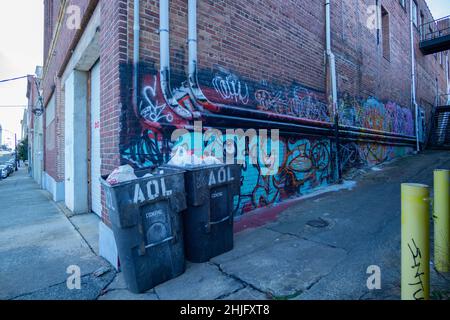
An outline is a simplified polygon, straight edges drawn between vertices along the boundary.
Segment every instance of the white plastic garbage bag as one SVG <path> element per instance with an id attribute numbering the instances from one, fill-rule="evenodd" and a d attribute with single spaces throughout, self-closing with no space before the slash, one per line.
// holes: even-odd
<path id="1" fill-rule="evenodd" d="M 175 151 L 174 155 L 168 163 L 168 165 L 183 167 L 190 165 L 194 165 L 198 166 L 205 165 L 211 165 L 222 164 L 222 161 L 212 156 L 203 157 L 199 157 L 191 152 L 187 150 L 183 147 L 178 147 Z"/>
<path id="2" fill-rule="evenodd" d="M 189 165 L 191 161 L 190 156 L 188 152 L 185 148 L 181 147 L 178 147 L 175 151 L 174 155 L 168 163 L 169 165 L 178 166 L 184 166 Z"/>
<path id="3" fill-rule="evenodd" d="M 137 176 L 136 176 L 133 168 L 129 165 L 124 165 L 114 170 L 109 176 L 107 180 L 107 182 L 111 185 L 113 185 L 133 180 L 137 179 Z"/>
<path id="4" fill-rule="evenodd" d="M 224 164 L 220 160 L 212 156 L 208 156 L 208 157 L 203 158 L 203 163 L 206 165 L 213 165 Z"/>

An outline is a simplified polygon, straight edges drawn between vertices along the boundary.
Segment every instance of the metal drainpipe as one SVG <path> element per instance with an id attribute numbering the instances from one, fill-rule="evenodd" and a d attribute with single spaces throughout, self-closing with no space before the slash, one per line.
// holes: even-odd
<path id="1" fill-rule="evenodd" d="M 339 157 L 340 155 L 339 123 L 339 117 L 337 103 L 337 89 L 336 72 L 335 57 L 332 51 L 331 46 L 331 0 L 325 0 L 326 18 L 326 53 L 329 66 L 330 77 L 332 98 L 332 108 L 334 117 L 335 125 L 336 154 L 337 179 L 340 183 L 342 179 L 342 170 Z"/>
<path id="2" fill-rule="evenodd" d="M 196 14 L 197 6 L 197 0 L 189 0 L 188 5 L 188 35 L 189 57 L 189 77 L 191 82 L 195 81 L 197 69 L 197 12 Z"/>
<path id="3" fill-rule="evenodd" d="M 415 61 L 415 55 L 414 38 L 414 34 L 413 9 L 413 1 L 410 1 L 410 27 L 411 49 L 411 58 L 412 60 L 411 65 L 412 71 L 411 69 L 412 74 L 411 78 L 412 84 L 412 103 L 415 109 L 415 117 L 416 139 L 416 152 L 420 152 L 419 130 L 418 125 L 419 121 L 418 120 L 418 105 L 416 101 L 416 88 Z"/>
<path id="4" fill-rule="evenodd" d="M 189 66 L 188 70 L 189 74 L 189 83 L 190 91 L 192 95 L 195 102 L 198 100 L 205 102 L 207 99 L 203 93 L 198 83 L 198 65 L 197 61 L 198 57 L 198 47 L 197 24 L 197 0 L 188 0 L 188 34 L 189 62 Z M 196 104 L 196 108 L 203 111 L 203 108 L 200 104 Z"/>
<path id="5" fill-rule="evenodd" d="M 134 24 L 133 28 L 134 34 L 134 46 L 133 51 L 134 55 L 133 59 L 134 65 L 134 80 L 133 84 L 134 88 L 134 105 L 138 108 L 139 86 L 139 74 L 140 52 L 140 0 L 134 0 Z"/>
<path id="6" fill-rule="evenodd" d="M 169 35 L 169 0 L 161 0 L 160 3 L 160 59 L 161 84 L 164 95 L 168 99 L 169 95 L 170 59 L 170 50 L 169 46 L 170 42 Z"/>
<path id="7" fill-rule="evenodd" d="M 190 111 L 180 105 L 177 100 L 173 95 L 170 86 L 170 35 L 169 28 L 170 24 L 169 15 L 169 0 L 160 0 L 160 27 L 159 31 L 160 37 L 160 78 L 161 88 L 165 99 L 167 103 L 174 112 L 179 116 L 185 119 L 192 120 L 192 115 Z"/>

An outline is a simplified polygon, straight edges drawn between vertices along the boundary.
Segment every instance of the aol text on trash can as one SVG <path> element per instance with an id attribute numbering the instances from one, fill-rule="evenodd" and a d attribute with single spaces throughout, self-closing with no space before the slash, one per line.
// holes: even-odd
<path id="1" fill-rule="evenodd" d="M 161 178 L 159 179 L 149 181 L 146 185 L 146 193 L 144 193 L 139 183 L 135 184 L 134 203 L 138 203 L 146 201 L 151 201 L 156 199 L 162 196 L 171 196 L 173 192 L 166 187 L 165 178 Z"/>

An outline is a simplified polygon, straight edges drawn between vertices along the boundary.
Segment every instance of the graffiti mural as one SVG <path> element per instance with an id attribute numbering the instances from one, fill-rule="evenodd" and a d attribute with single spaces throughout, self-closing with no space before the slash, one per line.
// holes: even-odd
<path id="1" fill-rule="evenodd" d="M 351 142 L 347 143 L 341 144 L 340 151 L 340 156 L 341 166 L 344 172 L 345 172 L 353 168 L 360 168 L 374 166 L 393 159 L 407 155 L 413 152 L 413 148 L 406 146 L 395 146 L 382 144 L 358 142 Z"/>
<path id="2" fill-rule="evenodd" d="M 268 118 L 288 116 L 292 121 L 296 119 L 309 120 L 327 122 L 331 122 L 331 115 L 324 93 L 295 83 L 290 86 L 270 84 L 264 80 L 257 82 L 248 80 L 244 80 L 234 73 L 222 67 L 218 67 L 218 70 L 209 75 L 209 73 L 205 73 L 195 90 L 200 90 L 207 101 L 203 101 L 202 103 L 206 109 L 215 110 L 210 106 L 216 104 L 223 106 L 222 110 L 219 108 L 214 108 L 219 112 L 226 112 L 228 108 L 238 108 L 265 114 Z"/>
<path id="3" fill-rule="evenodd" d="M 195 112 L 193 105 L 190 100 L 188 93 L 182 87 L 174 91 L 178 98 L 170 104 L 166 102 L 161 89 L 160 80 L 160 75 L 155 72 L 149 72 L 151 73 L 142 75 L 140 94 L 138 98 L 138 105 L 133 105 L 132 101 L 125 101 L 127 105 L 132 106 L 133 113 L 139 126 L 134 136 L 125 138 L 127 142 L 121 152 L 122 162 L 129 164 L 137 168 L 145 168 L 160 165 L 168 161 L 173 145 L 171 138 L 171 134 L 175 129 L 182 128 L 188 124 Z"/>
<path id="4" fill-rule="evenodd" d="M 259 110 L 297 117 L 299 118 L 325 122 L 330 122 L 331 118 L 328 105 L 319 99 L 317 95 L 312 91 L 300 86 L 295 86 L 289 89 L 281 90 L 271 92 L 264 90 L 257 90 L 255 93 L 255 98 L 258 104 L 257 107 Z"/>
<path id="5" fill-rule="evenodd" d="M 388 102 L 384 104 L 375 98 L 371 97 L 367 99 L 358 99 L 347 94 L 339 100 L 339 112 L 340 124 L 348 126 L 352 126 L 361 128 L 372 129 L 384 132 L 395 133 L 410 136 L 414 136 L 414 125 L 413 116 L 411 110 L 400 106 L 393 102 Z"/>
<path id="6" fill-rule="evenodd" d="M 243 169 L 242 184 L 241 192 L 239 197 L 236 201 L 236 215 L 240 215 L 253 210 L 280 202 L 287 199 L 307 193 L 314 189 L 325 186 L 332 182 L 331 143 L 328 139 L 300 139 L 292 137 L 281 137 L 280 150 L 280 160 L 281 164 L 278 173 L 272 176 L 263 176 L 258 164 L 251 165 L 247 162 Z"/>
<path id="7" fill-rule="evenodd" d="M 221 68 L 200 77 L 198 82 L 193 80 L 183 81 L 183 76 L 179 76 L 178 84 L 170 97 L 165 97 L 162 90 L 160 75 L 154 68 L 145 66 L 139 80 L 138 103 L 134 105 L 128 82 L 123 82 L 123 96 L 124 114 L 121 121 L 121 164 L 129 164 L 136 168 L 146 168 L 167 163 L 178 144 L 170 139 L 174 130 L 186 128 L 190 131 L 195 121 L 202 121 L 205 129 L 209 128 L 209 119 L 216 114 L 221 116 L 221 132 L 227 128 L 236 129 L 255 113 L 266 115 L 269 122 L 272 118 L 286 117 L 285 123 L 294 122 L 298 119 L 311 120 L 311 126 L 333 122 L 324 93 L 295 83 L 289 86 L 270 85 L 266 81 L 254 82 L 243 79 L 234 73 Z M 250 161 L 252 151 L 249 143 L 241 154 L 233 154 L 234 159 L 244 159 L 240 195 L 235 200 L 235 214 L 239 216 L 255 209 L 275 204 L 287 199 L 311 192 L 313 190 L 333 183 L 335 176 L 334 149 L 334 141 L 327 137 L 285 132 L 277 139 L 279 151 L 279 165 L 273 175 L 265 175 L 263 169 L 271 157 Z M 339 102 L 339 114 L 342 125 L 364 128 L 405 135 L 413 135 L 414 128 L 411 111 L 392 102 L 383 103 L 374 98 L 369 98 L 365 100 L 343 95 Z M 356 142 L 342 143 L 339 155 L 344 172 L 351 168 L 369 166 L 383 162 L 409 153 L 412 149 L 408 147 L 397 147 L 374 143 Z M 213 154 L 216 149 L 214 145 L 217 141 L 202 144 L 203 151 Z M 223 154 L 235 150 L 227 143 Z M 238 121 L 226 119 L 229 116 L 240 116 Z M 238 114 L 243 109 L 248 113 Z M 233 114 L 226 113 L 233 108 Z M 129 68 L 126 76 L 130 78 Z M 256 117 L 263 123 L 262 117 Z"/>

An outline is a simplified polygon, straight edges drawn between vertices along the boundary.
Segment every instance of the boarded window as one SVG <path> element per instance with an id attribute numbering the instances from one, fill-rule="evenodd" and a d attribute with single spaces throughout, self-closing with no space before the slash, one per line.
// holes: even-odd
<path id="1" fill-rule="evenodd" d="M 48 127 L 55 119 L 55 107 L 56 107 L 55 103 L 55 99 L 54 94 L 47 105 L 46 110 L 46 118 L 45 116 L 46 122 L 46 127 Z"/>

